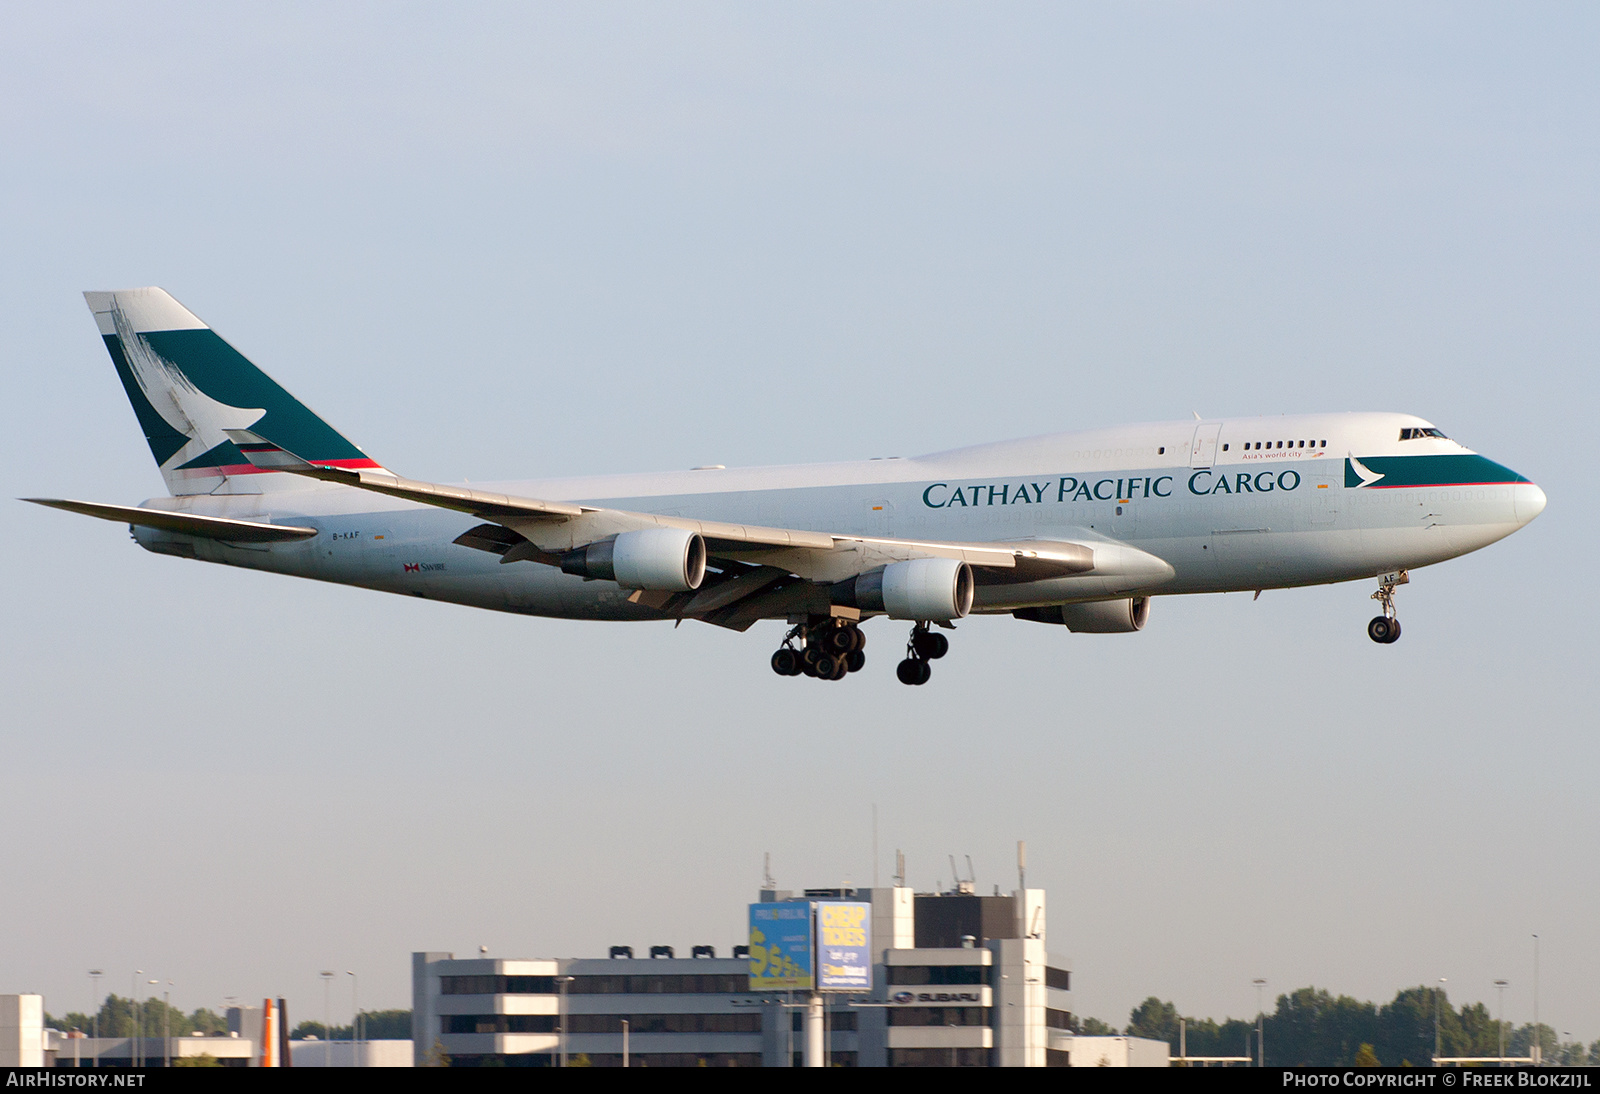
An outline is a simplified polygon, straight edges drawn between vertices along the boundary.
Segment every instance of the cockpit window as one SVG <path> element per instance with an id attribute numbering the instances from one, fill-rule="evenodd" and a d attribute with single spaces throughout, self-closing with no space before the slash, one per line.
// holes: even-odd
<path id="1" fill-rule="evenodd" d="M 1440 429 L 1430 427 L 1426 428 L 1419 427 L 1413 428 L 1401 428 L 1399 439 L 1402 441 L 1427 438 L 1448 439 Z"/>

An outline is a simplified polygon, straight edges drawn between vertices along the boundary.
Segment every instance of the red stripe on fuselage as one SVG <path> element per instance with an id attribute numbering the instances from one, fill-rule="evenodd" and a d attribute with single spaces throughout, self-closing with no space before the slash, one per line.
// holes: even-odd
<path id="1" fill-rule="evenodd" d="M 1443 489 L 1461 487 L 1519 485 L 1515 482 L 1501 481 L 1487 481 L 1485 482 L 1459 482 L 1432 484 L 1413 484 L 1375 485 L 1359 488 L 1372 490 L 1389 489 L 1425 489 L 1436 488 Z"/>

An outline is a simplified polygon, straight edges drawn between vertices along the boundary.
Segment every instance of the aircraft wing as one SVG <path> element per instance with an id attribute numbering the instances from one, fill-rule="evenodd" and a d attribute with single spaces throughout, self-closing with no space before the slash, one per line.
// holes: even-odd
<path id="1" fill-rule="evenodd" d="M 956 558 L 972 566 L 978 584 L 1006 584 L 1080 575 L 1142 577 L 1154 584 L 1171 577 L 1173 570 L 1164 561 L 1124 544 L 1097 540 L 1073 541 L 965 542 L 913 540 L 738 524 L 523 497 L 403 478 L 385 469 L 335 467 L 308 462 L 247 430 L 226 431 L 252 465 L 475 515 L 487 521 L 455 539 L 458 544 L 499 554 L 503 563 L 529 561 L 558 566 L 564 553 L 624 532 L 655 528 L 678 528 L 696 532 L 703 538 L 714 568 L 703 587 L 684 593 L 635 592 L 632 601 L 671 614 L 744 629 L 760 618 L 829 610 L 826 586 L 892 562 L 927 557 Z"/>
<path id="2" fill-rule="evenodd" d="M 534 545 L 539 551 L 517 550 L 515 543 L 502 553 L 498 546 L 484 548 L 501 553 L 504 561 L 537 560 L 536 554 L 571 549 L 619 532 L 657 527 L 682 528 L 698 532 L 706 541 L 709 554 L 738 556 L 763 549 L 833 552 L 844 545 L 877 545 L 903 557 L 954 557 L 980 567 L 1013 569 L 1021 565 L 1038 578 L 1092 570 L 1093 549 L 1077 543 L 1034 543 L 1020 545 L 903 540 L 729 523 L 514 496 L 404 478 L 384 469 L 350 469 L 309 463 L 247 430 L 226 431 L 251 463 L 265 470 L 282 471 L 475 515 L 513 530 Z M 567 523 L 582 526 L 563 536 L 557 529 Z"/>

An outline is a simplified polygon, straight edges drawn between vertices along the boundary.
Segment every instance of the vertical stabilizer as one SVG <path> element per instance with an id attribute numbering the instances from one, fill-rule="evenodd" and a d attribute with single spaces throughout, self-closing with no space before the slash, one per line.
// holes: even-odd
<path id="1" fill-rule="evenodd" d="M 161 288 L 84 293 L 139 422 L 171 494 L 246 493 L 306 488 L 303 478 L 254 468 L 224 432 L 229 429 L 249 429 L 286 449 L 319 463 L 349 468 L 378 467 L 364 453 L 265 374 Z"/>

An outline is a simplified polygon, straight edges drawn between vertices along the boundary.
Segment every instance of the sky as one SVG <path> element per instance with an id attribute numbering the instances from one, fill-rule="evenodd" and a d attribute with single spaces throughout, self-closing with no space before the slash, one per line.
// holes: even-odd
<path id="1" fill-rule="evenodd" d="M 451 481 L 908 455 L 1010 437 L 1136 421 L 1347 410 L 1410 411 L 1542 485 L 1551 500 L 1542 518 L 1497 546 L 1415 574 L 1398 599 L 1403 641 L 1374 646 L 1368 585 L 1159 600 L 1138 636 L 1072 635 L 1006 618 L 963 621 L 928 687 L 905 689 L 891 672 L 901 624 L 870 622 L 867 670 L 836 686 L 775 677 L 766 662 L 783 629 L 580 623 L 514 617 L 148 555 L 112 524 L 1 501 L 0 991 L 41 991 L 52 1014 L 90 1006 L 90 967 L 122 994 L 141 968 L 185 1009 L 285 995 L 292 1019 L 323 1014 L 322 969 L 357 971 L 363 1007 L 409 1007 L 411 951 L 595 957 L 612 944 L 737 944 L 768 853 L 780 888 L 887 882 L 900 848 L 917 889 L 950 884 L 949 856 L 972 856 L 980 892 L 1015 887 L 1015 841 L 1028 841 L 1028 884 L 1049 890 L 1048 948 L 1073 960 L 1076 1010 L 1118 1024 L 1149 994 L 1198 1017 L 1254 1014 L 1253 978 L 1376 999 L 1445 976 L 1452 1001 L 1488 1001 L 1504 977 L 1506 1018 L 1531 1021 L 1538 938 L 1540 1018 L 1576 1039 L 1600 1037 L 1600 841 L 1592 546 L 1600 529 L 1571 448 L 1594 430 L 1600 338 L 1600 10 L 1573 3 L 676 4 L 19 4 L 0 16 L 0 494 L 133 503 L 164 491 L 79 292 L 160 284 L 377 459 L 409 477 Z"/>

